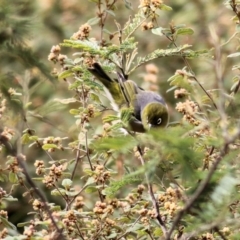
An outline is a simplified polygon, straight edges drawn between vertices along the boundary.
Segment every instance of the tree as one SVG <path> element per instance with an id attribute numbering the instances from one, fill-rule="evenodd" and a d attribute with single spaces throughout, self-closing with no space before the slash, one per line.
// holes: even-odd
<path id="1" fill-rule="evenodd" d="M 235 1 L 226 1 L 225 6 L 232 11 L 237 27 L 234 33 L 224 43 L 220 42 L 222 35 L 211 25 L 207 31 L 208 16 L 205 12 L 205 18 L 198 36 L 202 41 L 206 40 L 207 49 L 197 49 L 197 41 L 192 40 L 193 44 L 187 44 L 195 35 L 193 29 L 186 24 L 177 24 L 173 22 L 162 24 L 163 14 L 170 15 L 180 3 L 176 2 L 173 8 L 158 0 L 142 0 L 137 8 L 128 1 L 124 1 L 126 9 L 131 9 L 135 14 L 124 22 L 118 18 L 119 9 L 123 4 L 116 1 L 101 0 L 89 2 L 97 8 L 96 16 L 88 20 L 68 39 L 52 47 L 48 59 L 57 65 L 53 75 L 65 84 L 69 96 L 59 98 L 45 105 L 41 109 L 59 109 L 62 122 L 67 114 L 61 109 L 66 108 L 75 120 L 73 128 L 74 134 L 69 137 L 67 123 L 60 127 L 65 130 L 60 134 L 45 136 L 29 127 L 28 114 L 49 123 L 39 111 L 29 109 L 29 102 L 8 86 L 2 89 L 1 111 L 3 127 L 9 114 L 6 110 L 6 98 L 10 103 L 17 98 L 20 105 L 10 105 L 9 111 L 22 108 L 21 120 L 27 128 L 20 133 L 21 137 L 14 146 L 12 137 L 16 134 L 13 129 L 5 127 L 0 134 L 1 147 L 8 160 L 0 175 L 2 181 L 9 182 L 16 188 L 22 186 L 26 188 L 25 196 L 32 205 L 34 212 L 27 222 L 19 223 L 18 227 L 25 227 L 23 234 L 17 233 L 16 227 L 7 219 L 7 211 L 1 210 L 1 222 L 7 227 L 1 231 L 1 238 L 13 239 L 16 234 L 23 239 L 154 239 L 235 239 L 239 237 L 238 204 L 239 200 L 238 183 L 239 136 L 240 132 L 238 108 L 239 104 L 238 93 L 240 83 L 238 75 L 232 76 L 231 70 L 238 71 L 237 58 L 240 53 L 235 51 L 233 41 L 238 35 L 239 16 L 238 5 Z M 146 65 L 143 88 L 158 91 L 168 88 L 167 92 L 176 98 L 163 94 L 169 101 L 169 110 L 172 117 L 167 128 L 151 130 L 145 133 L 134 133 L 128 127 L 130 108 L 114 110 L 111 105 L 112 100 L 103 90 L 103 86 L 92 76 L 88 69 L 95 62 L 100 63 L 106 72 L 115 77 L 119 71 L 136 80 L 142 65 Z M 161 61 L 167 69 L 180 62 L 173 75 L 164 82 L 157 82 L 159 68 L 151 62 Z M 45 157 L 33 157 L 35 170 L 38 177 L 34 177 L 29 165 L 26 150 L 22 150 L 23 143 L 34 149 L 43 150 Z M 144 34 L 153 42 L 162 43 L 147 53 L 142 54 L 141 46 L 145 40 Z M 17 200 L 3 188 L 0 195 L 3 209 L 5 202 Z M 214 10 L 218 4 L 208 3 L 202 10 Z M 71 49 L 71 54 L 62 54 L 63 49 Z M 232 78 L 231 85 L 224 80 Z M 173 101 L 177 101 L 174 111 L 172 105 Z M 56 204 L 56 198 L 61 199 L 61 203 Z M 184 3 L 185 7 L 194 3 Z M 52 126 L 59 127 L 50 120 Z M 50 202 L 49 192 L 53 197 Z M 46 190 L 47 198 L 42 190 Z"/>

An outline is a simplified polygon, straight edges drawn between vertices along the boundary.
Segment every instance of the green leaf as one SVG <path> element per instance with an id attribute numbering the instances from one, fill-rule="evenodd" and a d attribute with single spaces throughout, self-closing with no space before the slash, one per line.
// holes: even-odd
<path id="1" fill-rule="evenodd" d="M 102 119 L 104 123 L 109 122 L 115 121 L 120 119 L 119 118 L 119 117 L 115 115 L 108 115 L 102 118 Z"/>
<path id="2" fill-rule="evenodd" d="M 43 150 L 56 149 L 58 148 L 57 145 L 53 144 L 44 144 L 42 147 Z"/>
<path id="3" fill-rule="evenodd" d="M 58 75 L 58 79 L 64 79 L 68 77 L 70 77 L 74 74 L 73 73 L 71 69 L 67 69 L 69 70 L 66 70 L 62 72 L 59 74 Z"/>
<path id="4" fill-rule="evenodd" d="M 11 197 L 13 196 L 7 196 L 9 197 L 4 197 L 1 199 L 11 202 L 19 201 L 17 200 L 19 199 L 15 198 Z"/>
<path id="5" fill-rule="evenodd" d="M 131 10 L 133 10 L 131 2 L 127 1 L 129 0 L 124 0 L 125 6 L 127 8 Z"/>
<path id="6" fill-rule="evenodd" d="M 29 135 L 30 134 L 26 133 L 22 135 L 21 140 L 22 144 L 28 144 L 30 142 Z"/>
<path id="7" fill-rule="evenodd" d="M 229 174 L 227 174 L 220 180 L 219 184 L 215 189 L 211 196 L 212 200 L 217 204 L 221 204 L 223 203 L 225 199 L 230 197 L 232 193 L 235 188 L 235 186 L 239 183 L 237 179 Z"/>
<path id="8" fill-rule="evenodd" d="M 2 182 L 6 182 L 8 180 L 8 176 L 2 172 L 0 172 L 0 181 Z"/>
<path id="9" fill-rule="evenodd" d="M 76 98 L 68 98 L 66 99 L 54 99 L 54 101 L 59 102 L 63 104 L 67 104 L 76 102 L 77 101 Z"/>
<path id="10" fill-rule="evenodd" d="M 69 113 L 73 115 L 77 115 L 81 112 L 80 111 L 79 109 L 71 109 L 70 108 Z"/>
<path id="11" fill-rule="evenodd" d="M 170 82 L 170 86 L 175 86 L 179 88 L 183 88 L 190 92 L 192 89 L 192 87 L 189 81 L 188 82 L 188 77 L 186 75 L 180 74 L 175 74 L 166 81 Z"/>
<path id="12" fill-rule="evenodd" d="M 108 237 L 107 235 L 106 239 L 117 239 L 115 238 L 119 235 L 115 232 L 113 233 L 111 233 Z"/>
<path id="13" fill-rule="evenodd" d="M 55 189 L 51 191 L 51 195 L 54 196 L 59 196 L 66 195 L 66 190 L 61 188 L 57 188 L 59 189 Z"/>
<path id="14" fill-rule="evenodd" d="M 0 217 L 0 222 L 7 228 L 8 228 L 12 229 L 16 231 L 17 229 L 15 225 L 10 222 L 5 218 L 1 216 Z"/>
<path id="15" fill-rule="evenodd" d="M 100 19 L 99 17 L 95 17 L 90 19 L 86 22 L 90 25 L 95 25 L 99 23 Z"/>
<path id="16" fill-rule="evenodd" d="M 65 189 L 69 189 L 72 185 L 72 180 L 70 179 L 63 179 L 62 184 L 62 185 Z"/>
<path id="17" fill-rule="evenodd" d="M 97 191 L 98 190 L 96 186 L 90 186 L 86 188 L 85 191 L 87 193 L 92 193 Z"/>
<path id="18" fill-rule="evenodd" d="M 133 109 L 129 108 L 125 108 L 121 109 L 120 117 L 121 119 L 124 124 L 128 124 L 129 121 L 133 115 Z"/>
<path id="19" fill-rule="evenodd" d="M 17 227 L 21 228 L 22 227 L 27 226 L 31 224 L 31 222 L 22 222 L 24 223 L 19 223 L 18 222 Z"/>
<path id="20" fill-rule="evenodd" d="M 161 4 L 159 8 L 164 11 L 172 11 L 172 8 L 170 6 L 163 4 Z"/>
<path id="21" fill-rule="evenodd" d="M 179 28 L 181 29 L 177 29 L 176 34 L 179 35 L 191 35 L 195 32 L 190 28 Z"/>
<path id="22" fill-rule="evenodd" d="M 10 172 L 9 175 L 9 181 L 12 183 L 17 183 L 18 182 L 18 178 L 16 173 Z"/>
<path id="23" fill-rule="evenodd" d="M 123 137 L 108 138 L 97 140 L 92 142 L 94 148 L 98 151 L 107 151 L 111 149 L 111 150 L 120 151 L 126 152 L 136 146 L 137 144 L 136 140 L 130 136 L 125 136 Z"/>
<path id="24" fill-rule="evenodd" d="M 84 184 L 85 187 L 95 183 L 95 181 L 94 177 L 89 177 L 85 185 Z M 94 173 L 94 172 L 93 171 L 93 173 Z"/>
<path id="25" fill-rule="evenodd" d="M 105 10 L 106 12 L 114 17 L 116 16 L 114 12 L 115 11 L 109 10 Z"/>

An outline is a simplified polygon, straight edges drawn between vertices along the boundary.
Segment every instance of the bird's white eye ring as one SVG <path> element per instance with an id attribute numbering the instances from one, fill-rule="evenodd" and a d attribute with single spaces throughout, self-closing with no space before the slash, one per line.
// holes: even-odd
<path id="1" fill-rule="evenodd" d="M 160 125 L 162 121 L 162 119 L 160 117 L 157 121 L 157 125 Z"/>

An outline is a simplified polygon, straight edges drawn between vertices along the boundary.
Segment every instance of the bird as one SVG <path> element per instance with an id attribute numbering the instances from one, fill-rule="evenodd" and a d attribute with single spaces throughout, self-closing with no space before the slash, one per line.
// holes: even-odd
<path id="1" fill-rule="evenodd" d="M 132 109 L 132 116 L 129 120 L 129 124 L 131 131 L 143 133 L 149 130 L 156 128 L 163 128 L 167 126 L 169 119 L 168 109 L 166 104 L 164 100 L 161 95 L 151 91 L 146 91 L 138 86 L 133 80 L 127 80 L 126 75 L 121 72 L 117 72 L 117 79 L 112 79 L 103 69 L 99 63 L 95 62 L 88 68 L 89 72 L 99 80 L 110 93 L 114 101 L 120 109 L 127 107 Z"/>

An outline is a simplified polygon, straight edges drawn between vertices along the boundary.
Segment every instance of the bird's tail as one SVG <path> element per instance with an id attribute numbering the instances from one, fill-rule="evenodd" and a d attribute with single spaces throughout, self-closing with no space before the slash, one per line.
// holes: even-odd
<path id="1" fill-rule="evenodd" d="M 93 63 L 92 67 L 87 69 L 95 76 L 95 77 L 105 85 L 105 87 L 109 88 L 109 83 L 110 85 L 113 81 L 114 82 L 107 74 L 98 63 Z"/>

